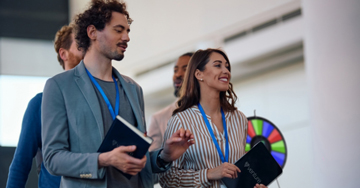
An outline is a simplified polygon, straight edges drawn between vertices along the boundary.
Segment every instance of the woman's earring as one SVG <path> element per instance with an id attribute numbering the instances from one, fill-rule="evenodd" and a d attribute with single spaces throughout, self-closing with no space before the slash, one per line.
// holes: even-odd
<path id="1" fill-rule="evenodd" d="M 203 80 L 204 79 L 200 79 L 201 83 Z"/>

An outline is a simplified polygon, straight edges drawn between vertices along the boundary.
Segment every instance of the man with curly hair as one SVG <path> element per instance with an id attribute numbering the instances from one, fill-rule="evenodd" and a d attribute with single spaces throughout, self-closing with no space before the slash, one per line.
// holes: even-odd
<path id="1" fill-rule="evenodd" d="M 136 146 L 120 146 L 108 152 L 101 153 L 97 151 L 117 114 L 119 115 L 139 130 L 145 132 L 144 104 L 142 88 L 130 78 L 119 73 L 112 65 L 111 60 L 121 61 L 128 46 L 131 20 L 124 4 L 114 0 L 93 0 L 87 10 L 77 16 L 75 20 L 77 29 L 76 38 L 78 46 L 85 50 L 85 56 L 78 66 L 71 70 L 55 76 L 47 81 L 44 91 L 42 110 L 42 133 L 45 165 L 50 173 L 61 176 L 61 187 L 149 187 L 153 187 L 152 173 L 158 173 L 166 171 L 171 166 L 171 162 L 180 157 L 193 142 L 193 136 L 191 132 L 181 129 L 175 132 L 165 143 L 163 148 L 148 153 L 140 160 L 127 154 L 136 150 Z M 129 180 L 124 174 L 133 175 Z"/>
<path id="2" fill-rule="evenodd" d="M 60 184 L 60 177 L 51 175 L 46 169 L 43 164 L 41 149 L 42 149 L 41 138 L 41 107 L 42 93 L 38 93 L 35 97 L 31 99 L 24 115 L 20 137 L 12 162 L 10 166 L 6 188 L 14 188 L 25 187 L 31 168 L 34 157 L 37 164 L 37 172 L 39 173 L 38 186 L 40 188 L 58 188 Z M 65 25 L 55 35 L 54 47 L 57 54 L 58 61 L 64 70 L 69 70 L 76 66 L 80 62 L 83 57 L 83 52 L 77 48 L 74 36 L 74 25 L 68 25 L 70 26 Z"/>

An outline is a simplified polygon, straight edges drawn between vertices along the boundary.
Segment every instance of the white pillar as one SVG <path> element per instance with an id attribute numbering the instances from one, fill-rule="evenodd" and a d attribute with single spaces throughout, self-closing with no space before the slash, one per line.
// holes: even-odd
<path id="1" fill-rule="evenodd" d="M 347 187 L 352 188 L 360 186 L 360 82 L 360 0 L 303 0 L 303 10 L 305 33 L 304 47 L 305 49 L 305 62 L 308 79 L 311 114 L 311 120 L 313 133 L 314 165 L 314 187 L 321 187 L 332 188 Z"/>

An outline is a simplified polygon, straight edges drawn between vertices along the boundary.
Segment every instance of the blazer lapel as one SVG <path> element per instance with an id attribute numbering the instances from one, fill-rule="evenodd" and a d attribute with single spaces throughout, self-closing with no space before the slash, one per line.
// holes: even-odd
<path id="1" fill-rule="evenodd" d="M 114 71 L 121 84 L 130 103 L 134 114 L 137 121 L 138 127 L 137 127 L 140 131 L 145 132 L 144 127 L 145 127 L 143 121 L 143 114 L 140 108 L 140 103 L 136 87 L 138 87 L 137 86 L 133 84 L 126 81 L 114 67 L 113 69 Z"/>
<path id="2" fill-rule="evenodd" d="M 103 140 L 104 138 L 104 132 L 102 115 L 100 105 L 98 99 L 91 81 L 86 72 L 84 64 L 82 60 L 79 65 L 75 67 L 75 81 L 82 93 L 82 94 L 85 98 L 94 116 L 99 129 L 100 135 Z"/>
<path id="3" fill-rule="evenodd" d="M 139 101 L 138 90 L 138 86 L 125 80 L 115 68 L 113 68 L 114 71 L 121 84 L 130 103 L 134 114 L 138 124 L 138 128 L 141 132 L 145 132 L 145 121 L 143 115 L 143 113 L 139 104 L 143 101 Z M 151 164 L 150 162 L 151 158 L 148 151 L 147 151 L 146 156 L 148 160 L 146 164 L 146 167 L 140 172 L 140 176 L 143 183 L 144 187 L 152 187 L 153 185 L 151 168 Z"/>

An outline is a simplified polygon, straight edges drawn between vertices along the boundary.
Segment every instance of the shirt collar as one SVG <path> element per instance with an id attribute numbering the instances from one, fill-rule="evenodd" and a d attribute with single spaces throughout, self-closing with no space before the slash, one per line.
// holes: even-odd
<path id="1" fill-rule="evenodd" d="M 190 107 L 191 110 L 197 114 L 202 117 L 202 115 L 197 105 L 192 105 L 194 106 Z M 230 115 L 230 112 L 226 111 L 224 111 L 225 117 L 225 119 L 228 119 Z M 212 118 L 210 116 L 206 114 L 207 118 L 210 119 Z"/>

